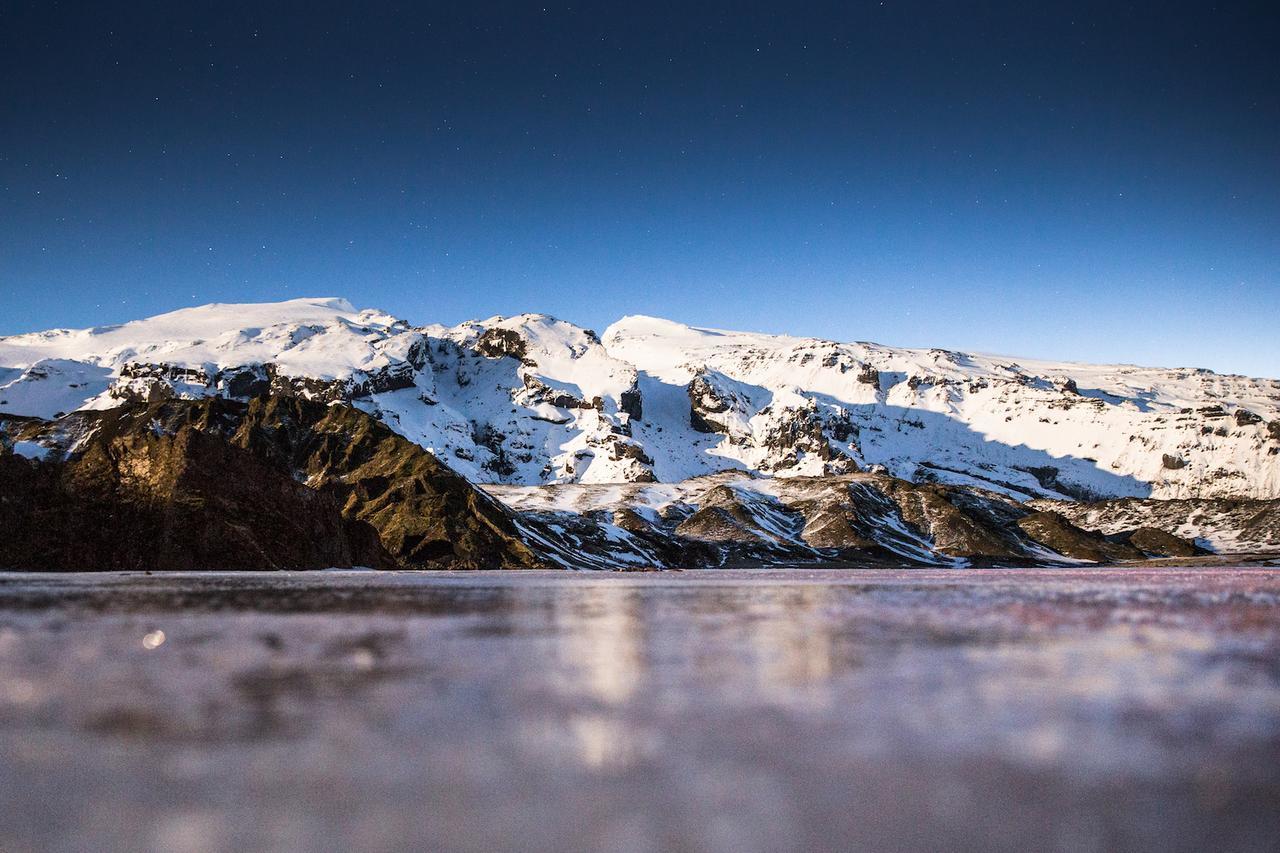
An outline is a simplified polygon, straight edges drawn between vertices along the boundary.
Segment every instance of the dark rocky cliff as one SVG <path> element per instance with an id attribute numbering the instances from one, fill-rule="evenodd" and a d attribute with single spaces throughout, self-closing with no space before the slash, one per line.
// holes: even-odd
<path id="1" fill-rule="evenodd" d="M 422 449 L 357 409 L 283 397 L 263 397 L 244 403 L 218 398 L 131 403 L 105 412 L 81 412 L 63 419 L 49 433 L 78 436 L 66 458 L 35 461 L 5 452 L 0 459 L 0 568 L 51 570 L 170 569 L 301 569 L 362 565 L 380 568 L 522 568 L 543 565 L 522 539 L 511 514 Z M 39 430 L 28 421 L 23 430 Z"/>

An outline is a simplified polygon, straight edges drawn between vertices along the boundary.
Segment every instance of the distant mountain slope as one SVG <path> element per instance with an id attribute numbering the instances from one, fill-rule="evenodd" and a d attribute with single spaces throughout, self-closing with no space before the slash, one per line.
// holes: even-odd
<path id="1" fill-rule="evenodd" d="M 539 487 L 491 486 L 487 489 L 529 522 L 536 522 L 563 551 L 577 554 L 580 563 L 599 568 L 638 565 L 690 567 L 761 565 L 789 566 L 822 565 L 1055 565 L 1120 562 L 1151 557 L 1195 557 L 1208 550 L 1156 526 L 1141 513 L 1131 514 L 1123 524 L 1109 524 L 1105 535 L 1066 517 L 1056 503 L 1027 504 L 976 487 L 910 483 L 884 474 L 863 473 L 814 477 L 763 478 L 740 472 L 721 472 L 676 483 L 592 485 L 572 484 Z M 1188 517 L 1195 509 L 1183 506 L 1179 513 L 1164 515 L 1161 522 L 1207 541 L 1237 535 L 1237 519 L 1216 519 L 1206 525 Z M 1280 501 L 1263 502 L 1275 516 Z"/>
<path id="2" fill-rule="evenodd" d="M 701 329 L 646 317 L 629 317 L 606 330 L 603 340 L 610 353 L 639 366 L 644 381 L 703 389 L 694 409 L 712 409 L 716 432 L 726 437 L 717 449 L 755 470 L 800 470 L 814 474 L 838 468 L 825 453 L 846 454 L 859 466 L 879 466 L 906 479 L 975 484 L 1020 496 L 1054 492 L 1067 497 L 1221 495 L 1276 496 L 1280 491 L 1280 381 L 1218 375 L 1206 370 L 1171 370 L 1019 360 L 938 350 L 920 350 Z M 849 425 L 854 428 L 847 442 L 840 438 Z"/>
<path id="3" fill-rule="evenodd" d="M 625 317 L 601 335 L 538 313 L 444 326 L 416 327 L 378 311 L 361 311 L 342 299 L 302 299 L 263 305 L 210 305 L 116 326 L 76 331 L 59 330 L 0 338 L 0 413 L 47 418 L 79 409 L 103 410 L 128 402 L 219 396 L 245 400 L 263 393 L 351 403 L 433 453 L 472 482 L 509 485 L 675 481 L 726 470 L 781 476 L 883 471 L 906 480 L 976 486 L 1017 498 L 1280 497 L 1280 382 L 1194 370 L 1074 364 L 701 329 L 647 317 Z"/>

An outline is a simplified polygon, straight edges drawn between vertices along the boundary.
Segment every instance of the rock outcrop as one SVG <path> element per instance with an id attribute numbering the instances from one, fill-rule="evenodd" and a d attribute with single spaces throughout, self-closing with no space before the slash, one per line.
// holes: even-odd
<path id="1" fill-rule="evenodd" d="M 11 453 L 0 456 L 0 568 L 42 570 L 305 569 L 359 565 L 393 569 L 397 564 L 368 523 L 344 516 L 337 496 L 307 487 L 253 453 L 189 424 L 170 432 L 155 433 L 146 419 L 128 417 L 146 409 L 118 409 L 97 425 L 99 431 L 68 462 L 27 460 Z"/>
<path id="2" fill-rule="evenodd" d="M 1074 559 L 1092 562 L 1111 562 L 1141 559 L 1145 554 L 1128 543 L 1110 540 L 1095 532 L 1083 530 L 1073 524 L 1061 514 L 1049 511 L 1030 513 L 1017 521 L 1017 526 L 1030 538 L 1052 551 Z"/>
<path id="3" fill-rule="evenodd" d="M 1154 500 L 1150 499 L 1121 499 L 1090 502 L 1038 500 L 1031 503 L 1034 508 L 1055 511 L 1078 525 L 1110 536 L 1127 537 L 1132 544 L 1153 555 L 1162 555 L 1166 550 L 1177 556 L 1191 556 L 1188 546 L 1200 553 L 1206 550 L 1222 553 L 1244 553 L 1280 550 L 1280 500 L 1203 499 Z M 1142 532 L 1154 528 L 1176 537 L 1182 545 L 1158 541 L 1154 534 Z"/>
<path id="4" fill-rule="evenodd" d="M 1159 556 L 1194 556 L 1205 552 L 1188 539 L 1149 526 L 1112 535 L 1080 526 L 1062 514 L 981 489 L 935 484 L 917 484 L 882 474 L 863 473 L 809 478 L 766 479 L 738 473 L 695 478 L 680 484 L 649 487 L 637 484 L 622 486 L 491 487 L 492 491 L 522 517 L 559 532 L 562 541 L 572 541 L 582 560 L 600 568 L 641 565 L 676 567 L 839 565 L 862 566 L 895 565 L 1007 566 L 1121 562 Z"/>
<path id="5" fill-rule="evenodd" d="M 0 567 L 35 569 L 281 569 L 363 565 L 381 568 L 525 568 L 553 565 L 530 549 L 512 514 L 430 454 L 361 411 L 291 397 L 266 396 L 244 403 L 220 398 L 128 404 L 106 411 L 75 414 L 45 427 L 51 458 L 33 461 L 9 452 L 0 456 L 0 520 L 11 535 L 0 538 Z M 60 436 L 78 436 L 73 446 L 59 447 Z"/>

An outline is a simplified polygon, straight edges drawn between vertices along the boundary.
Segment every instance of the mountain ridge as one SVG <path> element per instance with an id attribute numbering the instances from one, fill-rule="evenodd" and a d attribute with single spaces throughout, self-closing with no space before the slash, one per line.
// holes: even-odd
<path id="1" fill-rule="evenodd" d="M 593 569 L 634 570 L 773 565 L 880 566 L 1067 565 L 1203 555 L 1221 542 L 1245 546 L 1271 543 L 1280 524 L 1280 501 L 1257 502 L 1243 513 L 1205 501 L 1161 502 L 1156 512 L 1133 513 L 1129 506 L 1089 506 L 1107 532 L 1078 526 L 1063 507 L 1033 505 L 973 487 L 910 483 L 879 472 L 769 479 L 746 472 L 720 472 L 673 483 L 478 487 L 376 419 L 348 405 L 267 394 L 243 402 L 217 396 L 124 403 L 111 409 L 78 411 L 53 421 L 0 417 L 0 569 L 57 571 L 313 569 L 361 565 L 380 569 Z M 44 453 L 23 452 L 39 437 L 60 444 Z M 1205 524 L 1205 507 L 1223 512 Z M 1145 523 L 1158 515 L 1162 528 Z"/>
<path id="2" fill-rule="evenodd" d="M 524 486 L 560 483 L 667 482 L 728 470 L 783 477 L 882 471 L 908 481 L 980 486 L 1021 500 L 1129 498 L 1272 498 L 1280 496 L 1280 382 L 1206 371 L 1063 362 L 694 327 L 645 315 L 627 315 L 599 334 L 542 313 L 495 317 L 450 326 L 419 325 L 333 297 L 258 304 L 209 305 L 89 330 L 54 330 L 0 338 L 0 413 L 48 418 L 77 409 L 108 409 L 128 401 L 219 396 L 241 399 L 267 392 L 352 404 L 438 456 L 473 483 Z"/>

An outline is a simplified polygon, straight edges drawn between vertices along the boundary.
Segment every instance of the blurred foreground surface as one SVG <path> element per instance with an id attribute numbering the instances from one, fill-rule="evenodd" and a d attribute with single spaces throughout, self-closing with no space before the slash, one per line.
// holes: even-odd
<path id="1" fill-rule="evenodd" d="M 570 850 L 806 851 L 859 848 L 883 850 L 1275 850 L 1280 839 L 1280 574 L 1266 569 L 1164 570 L 817 571 L 692 572 L 656 575 L 362 573 L 142 575 L 0 575 L 0 850 Z"/>

